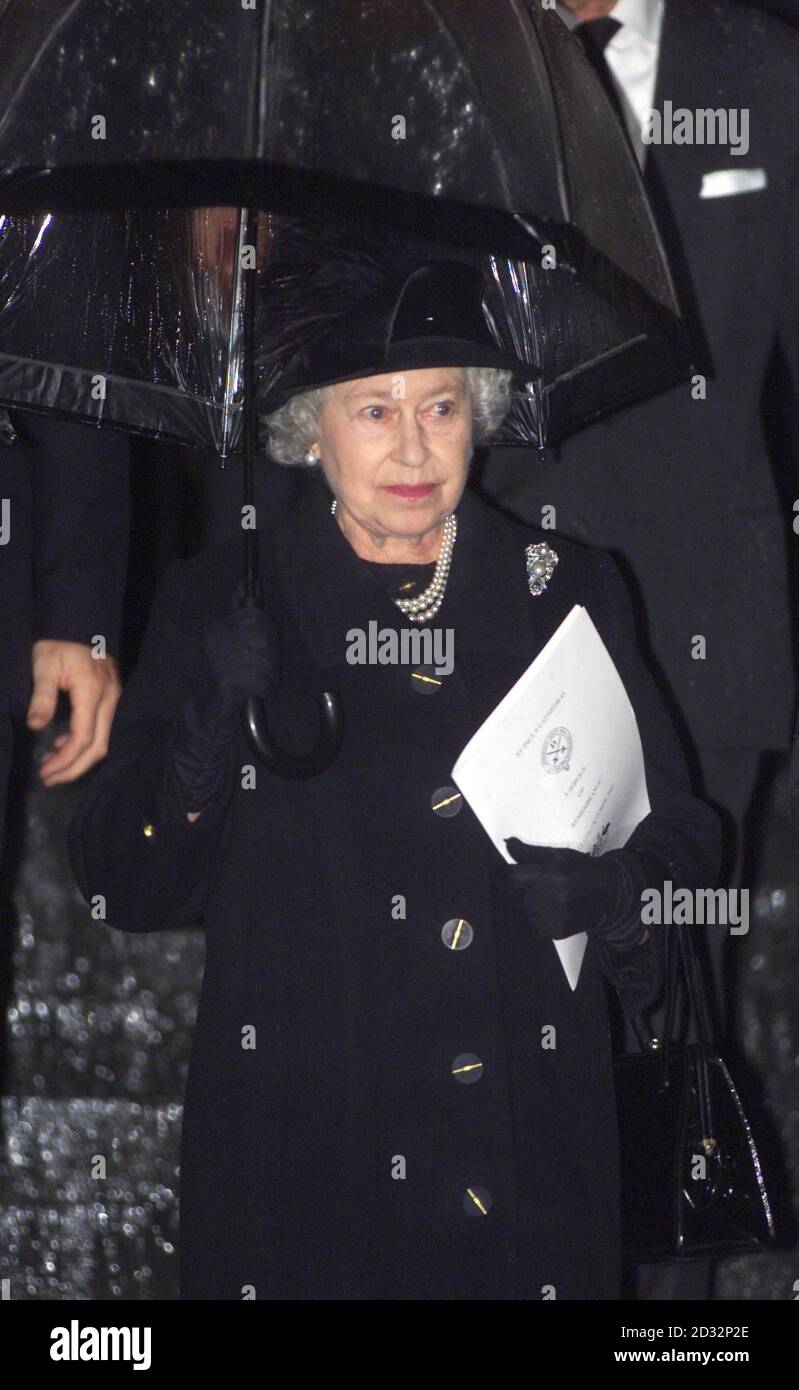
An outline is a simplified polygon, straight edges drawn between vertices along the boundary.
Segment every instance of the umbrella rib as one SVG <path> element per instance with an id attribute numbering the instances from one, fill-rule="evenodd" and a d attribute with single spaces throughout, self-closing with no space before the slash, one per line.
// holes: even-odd
<path id="1" fill-rule="evenodd" d="M 466 64 L 464 50 L 447 22 L 435 0 L 424 0 L 425 7 L 438 21 L 441 28 L 447 35 L 456 51 L 463 61 L 463 65 L 469 72 L 473 87 L 482 100 L 483 95 L 480 84 L 476 78 L 472 66 Z M 512 204 L 505 166 L 500 162 L 499 166 L 504 189 L 508 204 Z"/>
<path id="2" fill-rule="evenodd" d="M 72 0 L 72 3 L 47 31 L 46 35 L 40 44 L 32 60 L 28 65 L 26 74 L 15 90 L 14 97 L 7 107 L 4 120 L 0 122 L 0 140 L 5 134 L 8 121 L 14 113 L 19 100 L 24 93 L 38 67 L 41 57 L 52 43 L 66 23 L 70 20 L 74 11 L 79 8 L 84 0 Z"/>
<path id="3" fill-rule="evenodd" d="M 257 158 L 262 159 L 266 157 L 264 147 L 265 142 L 266 108 L 268 100 L 268 85 L 265 79 L 265 52 L 268 47 L 268 36 L 271 32 L 274 7 L 274 0 L 265 0 L 261 21 L 258 27 L 255 58 L 257 79 L 257 98 L 253 114 L 255 129 L 252 133 L 251 148 L 257 151 Z"/>
<path id="4" fill-rule="evenodd" d="M 134 378 L 87 367 L 80 367 L 64 363 L 50 362 L 43 364 L 42 360 L 9 353 L 0 353 L 0 367 L 9 363 L 35 367 L 41 369 L 44 364 L 48 371 L 58 371 L 76 376 L 99 375 L 103 377 L 104 381 L 121 384 L 127 390 L 138 387 L 145 389 L 149 392 L 158 392 L 185 401 L 187 397 L 184 389 L 150 381 L 138 381 Z M 205 406 L 221 413 L 226 407 L 212 398 L 198 394 L 190 398 Z M 9 403 L 13 406 L 20 403 L 16 401 Z"/>
<path id="5" fill-rule="evenodd" d="M 628 351 L 633 345 L 646 343 L 648 334 L 641 333 L 626 339 L 624 342 L 597 354 L 593 357 L 582 360 L 578 367 L 558 372 L 558 382 L 573 380 L 586 370 L 619 354 Z M 550 389 L 544 385 L 543 389 Z"/>
<path id="6" fill-rule="evenodd" d="M 553 74 L 548 62 L 544 43 L 539 43 L 539 52 L 548 80 L 545 91 L 550 107 L 552 123 L 560 146 L 556 163 L 558 182 L 562 195 L 565 221 L 569 223 L 573 222 L 572 201 L 566 170 L 566 147 L 557 104 L 552 97 L 554 86 Z M 535 33 L 535 22 L 530 16 L 530 25 Z M 525 0 L 527 8 L 531 10 L 531 0 Z M 545 22 L 542 15 L 541 22 Z"/>

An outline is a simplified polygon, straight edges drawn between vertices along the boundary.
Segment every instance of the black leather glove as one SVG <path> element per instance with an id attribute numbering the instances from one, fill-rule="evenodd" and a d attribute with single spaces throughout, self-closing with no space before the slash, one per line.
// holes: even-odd
<path id="1" fill-rule="evenodd" d="M 226 615 L 211 620 L 204 631 L 203 644 L 205 682 L 202 688 L 194 693 L 191 702 L 199 718 L 208 730 L 237 727 L 242 703 L 251 696 L 261 696 L 268 701 L 273 698 L 279 682 L 280 660 L 276 623 L 261 609 L 254 606 L 241 607 L 238 599 L 234 598 Z"/>
<path id="2" fill-rule="evenodd" d="M 528 845 L 515 838 L 506 839 L 507 850 L 517 862 L 509 868 L 511 881 L 523 894 L 525 916 L 533 927 L 547 937 L 556 940 L 584 931 L 598 934 L 604 942 L 624 950 L 646 940 L 647 929 L 641 919 L 641 893 L 653 883 L 650 857 L 628 848 L 607 851 L 599 857 L 571 849 Z"/>
<path id="3" fill-rule="evenodd" d="M 249 696 L 262 697 L 268 702 L 274 697 L 279 683 L 280 659 L 277 629 L 273 619 L 256 606 L 241 607 L 239 597 L 234 597 L 227 614 L 211 620 L 203 633 L 202 684 L 186 703 L 173 739 L 162 793 L 167 814 L 185 817 L 187 812 L 205 812 L 213 805 L 220 809 L 229 799 L 235 780 L 235 764 L 232 758 L 242 707 Z"/>

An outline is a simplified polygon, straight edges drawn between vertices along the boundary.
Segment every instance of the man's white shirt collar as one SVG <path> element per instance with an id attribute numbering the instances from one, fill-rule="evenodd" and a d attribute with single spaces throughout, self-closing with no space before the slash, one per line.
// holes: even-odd
<path id="1" fill-rule="evenodd" d="M 662 27 L 664 7 L 664 0 L 618 0 L 608 17 L 635 31 L 636 35 L 654 46 L 658 46 Z M 582 22 L 579 16 L 562 6 L 557 6 L 557 13 L 570 30 Z"/>

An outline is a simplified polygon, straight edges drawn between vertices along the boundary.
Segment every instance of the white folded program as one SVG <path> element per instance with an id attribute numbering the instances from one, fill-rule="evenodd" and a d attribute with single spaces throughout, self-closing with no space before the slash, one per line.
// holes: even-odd
<path id="1" fill-rule="evenodd" d="M 576 604 L 531 664 L 466 745 L 451 772 L 454 781 L 504 860 L 513 863 L 504 840 L 514 836 L 527 843 L 567 847 L 595 855 L 625 845 L 634 829 L 650 811 L 643 754 L 636 717 L 620 675 L 586 609 Z M 553 942 L 572 990 L 576 989 L 587 941 L 585 932 Z"/>

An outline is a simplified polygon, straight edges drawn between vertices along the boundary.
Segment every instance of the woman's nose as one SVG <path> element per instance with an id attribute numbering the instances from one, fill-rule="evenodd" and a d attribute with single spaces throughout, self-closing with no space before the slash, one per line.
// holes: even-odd
<path id="1" fill-rule="evenodd" d="M 426 462 L 429 454 L 423 431 L 414 413 L 409 412 L 407 416 L 401 411 L 399 423 L 399 436 L 395 452 L 396 459 L 407 467 L 420 467 Z"/>

